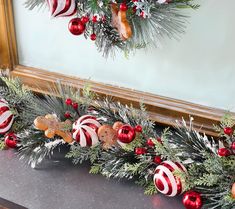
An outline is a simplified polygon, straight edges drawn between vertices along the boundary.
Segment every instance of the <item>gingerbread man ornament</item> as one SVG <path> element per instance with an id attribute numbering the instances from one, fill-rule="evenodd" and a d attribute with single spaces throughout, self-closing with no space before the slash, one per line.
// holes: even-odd
<path id="1" fill-rule="evenodd" d="M 116 3 L 112 3 L 111 5 L 112 19 L 112 26 L 118 30 L 120 37 L 122 40 L 126 40 L 130 38 L 131 38 L 132 34 L 132 30 L 130 25 L 127 19 L 126 11 L 123 11 L 119 10 L 118 5 Z"/>
<path id="2" fill-rule="evenodd" d="M 49 114 L 45 116 L 40 116 L 35 119 L 34 122 L 35 127 L 40 130 L 45 131 L 45 136 L 49 138 L 53 138 L 56 134 L 57 135 L 63 138 L 65 142 L 70 143 L 73 141 L 73 140 L 72 136 L 69 130 L 71 126 L 72 128 L 72 124 L 70 120 L 66 120 L 65 122 L 60 122 L 58 118 L 54 115 Z"/>

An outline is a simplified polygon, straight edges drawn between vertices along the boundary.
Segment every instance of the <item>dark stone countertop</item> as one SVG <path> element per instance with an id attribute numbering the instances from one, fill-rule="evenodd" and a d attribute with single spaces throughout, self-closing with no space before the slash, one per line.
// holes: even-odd
<path id="1" fill-rule="evenodd" d="M 4 151 L 0 151 L 0 197 L 4 198 L 8 200 L 31 209 L 182 209 L 181 197 L 171 198 L 159 194 L 152 196 L 147 196 L 143 194 L 143 189 L 137 186 L 131 181 L 124 180 L 120 181 L 113 179 L 109 180 L 100 175 L 93 175 L 89 174 L 89 169 L 88 165 L 80 165 L 74 166 L 71 161 L 63 158 L 63 153 L 58 154 L 49 160 L 45 160 L 39 168 L 33 169 L 21 161 L 19 161 L 13 150 L 8 150 Z"/>

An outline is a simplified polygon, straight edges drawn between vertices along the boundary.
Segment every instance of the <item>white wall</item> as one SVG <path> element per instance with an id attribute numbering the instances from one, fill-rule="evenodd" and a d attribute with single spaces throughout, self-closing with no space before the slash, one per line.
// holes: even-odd
<path id="1" fill-rule="evenodd" d="M 235 28 L 234 24 L 235 16 L 235 0 L 218 1 L 212 0 L 200 1 L 202 5 L 200 9 L 190 13 L 189 25 L 185 34 L 179 42 L 172 40 L 166 40 L 162 49 L 155 49 L 147 53 L 143 50 L 138 52 L 135 56 L 131 56 L 128 61 L 122 54 L 117 55 L 116 59 L 105 59 L 97 51 L 95 45 L 91 41 L 87 41 L 82 37 L 76 37 L 71 35 L 67 28 L 70 18 L 60 19 L 50 19 L 47 9 L 36 11 L 29 11 L 23 7 L 24 0 L 14 0 L 14 7 L 19 55 L 21 64 L 45 69 L 83 78 L 90 78 L 93 80 L 108 83 L 170 97 L 185 100 L 196 103 L 231 110 L 235 110 Z"/>

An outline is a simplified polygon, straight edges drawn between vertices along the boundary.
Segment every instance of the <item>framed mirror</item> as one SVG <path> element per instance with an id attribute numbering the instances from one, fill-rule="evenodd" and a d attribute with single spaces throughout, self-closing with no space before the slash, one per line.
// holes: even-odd
<path id="1" fill-rule="evenodd" d="M 153 120 L 164 125 L 173 125 L 175 120 L 182 117 L 186 118 L 190 115 L 194 117 L 196 128 L 200 128 L 203 123 L 202 131 L 214 136 L 212 124 L 216 125 L 226 110 L 234 111 L 235 99 L 234 95 L 235 91 L 234 79 L 235 75 L 235 61 L 234 57 L 235 45 L 234 39 L 235 31 L 230 22 L 235 16 L 233 10 L 235 4 L 234 0 L 228 0 L 229 4 L 210 1 L 200 1 L 201 5 L 199 10 L 187 13 L 191 17 L 184 34 L 182 34 L 180 40 L 165 40 L 158 49 L 140 50 L 135 54 L 126 58 L 123 53 L 119 53 L 113 58 L 106 59 L 97 51 L 93 41 L 87 41 L 82 37 L 72 36 L 67 29 L 69 18 L 50 18 L 47 8 L 30 11 L 24 7 L 24 1 L 12 0 L 0 0 L 0 66 L 10 68 L 12 76 L 20 77 L 25 84 L 36 91 L 38 86 L 46 93 L 47 86 L 59 80 L 73 86 L 82 87 L 86 82 L 90 82 L 94 91 L 101 95 L 109 95 L 123 103 L 132 104 L 137 107 L 139 102 L 144 102 Z"/>

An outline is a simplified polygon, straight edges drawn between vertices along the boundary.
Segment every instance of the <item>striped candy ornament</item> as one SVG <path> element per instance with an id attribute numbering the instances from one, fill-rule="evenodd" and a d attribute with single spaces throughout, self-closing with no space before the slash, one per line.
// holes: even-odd
<path id="1" fill-rule="evenodd" d="M 97 136 L 98 129 L 101 125 L 97 120 L 96 118 L 90 115 L 85 115 L 81 117 L 73 124 L 73 138 L 82 146 L 80 147 L 93 146 L 98 143 L 98 134 Z"/>
<path id="2" fill-rule="evenodd" d="M 156 187 L 158 191 L 168 196 L 172 196 L 171 197 L 181 194 L 183 191 L 183 185 L 180 179 L 174 176 L 173 172 L 177 170 L 180 170 L 187 173 L 187 171 L 186 169 L 181 163 L 169 161 L 165 161 L 155 169 L 154 180 L 155 187 Z"/>
<path id="3" fill-rule="evenodd" d="M 7 102 L 3 99 L 0 99 L 0 134 L 4 134 L 8 131 L 9 131 L 12 125 L 14 120 L 14 116 L 13 116 L 12 112 L 11 112 Z"/>
<path id="4" fill-rule="evenodd" d="M 76 1 L 74 0 L 47 0 L 47 1 L 50 11 L 52 17 L 61 17 L 72 16 L 76 11 Z"/>

